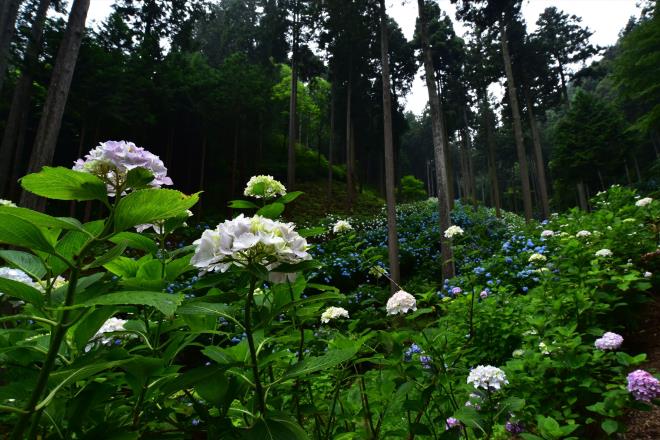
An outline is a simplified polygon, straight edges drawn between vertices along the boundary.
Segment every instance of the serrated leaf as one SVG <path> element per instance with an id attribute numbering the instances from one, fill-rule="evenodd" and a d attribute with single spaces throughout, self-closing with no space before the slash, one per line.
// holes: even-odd
<path id="1" fill-rule="evenodd" d="M 289 379 L 303 375 L 310 374 L 314 372 L 328 369 L 348 360 L 355 356 L 359 349 L 359 347 L 354 347 L 336 350 L 330 350 L 324 355 L 317 357 L 310 357 L 303 359 L 303 361 L 296 364 L 286 372 L 283 378 L 285 379 Z"/>
<path id="2" fill-rule="evenodd" d="M 138 233 L 125 231 L 116 234 L 108 240 L 111 242 L 117 244 L 121 242 L 126 242 L 127 247 L 144 251 L 150 253 L 156 253 L 158 250 L 158 245 L 153 240 L 146 236 Z"/>
<path id="3" fill-rule="evenodd" d="M 42 279 L 46 274 L 47 270 L 41 260 L 36 256 L 27 252 L 11 250 L 0 250 L 0 258 L 22 270 L 36 279 Z"/>
<path id="4" fill-rule="evenodd" d="M 198 201 L 198 194 L 188 196 L 178 191 L 167 189 L 145 189 L 132 192 L 120 200 L 115 211 L 115 231 L 119 232 L 141 224 L 146 224 L 155 222 L 182 215 Z"/>
<path id="5" fill-rule="evenodd" d="M 181 294 L 169 294 L 161 292 L 135 291 L 121 291 L 102 295 L 89 300 L 78 306 L 85 307 L 99 305 L 144 305 L 153 307 L 157 309 L 165 315 L 169 316 L 173 315 L 179 305 L 183 302 L 184 296 Z"/>
<path id="6" fill-rule="evenodd" d="M 294 191 L 286 194 L 278 199 L 277 202 L 285 204 L 289 203 L 293 201 L 299 197 L 300 195 L 305 194 L 301 191 Z"/>
<path id="7" fill-rule="evenodd" d="M 0 292 L 12 297 L 16 298 L 35 305 L 41 307 L 44 301 L 42 292 L 24 283 L 6 278 L 0 276 Z"/>
<path id="8" fill-rule="evenodd" d="M 277 219 L 281 215 L 285 208 L 285 206 L 283 203 L 275 202 L 264 206 L 258 210 L 256 214 L 271 219 Z"/>
<path id="9" fill-rule="evenodd" d="M 93 200 L 107 201 L 107 192 L 105 183 L 95 175 L 62 167 L 44 167 L 40 172 L 27 175 L 20 180 L 21 186 L 26 190 L 40 196 L 52 199 L 61 200 L 76 200 L 80 201 Z"/>
<path id="10" fill-rule="evenodd" d="M 46 238 L 39 228 L 31 223 L 17 217 L 4 213 L 0 213 L 0 243 L 2 243 L 30 249 L 43 251 L 51 254 L 54 250 L 51 244 Z"/>
<path id="11" fill-rule="evenodd" d="M 25 220 L 39 227 L 54 228 L 69 230 L 73 229 L 74 230 L 84 231 L 81 223 L 77 219 L 66 217 L 53 217 L 43 213 L 20 207 L 14 207 L 0 206 L 0 213 L 12 215 Z"/>
<path id="12" fill-rule="evenodd" d="M 259 206 L 252 202 L 245 200 L 233 200 L 228 203 L 228 207 L 235 209 L 259 209 Z"/>
<path id="13" fill-rule="evenodd" d="M 112 261 L 122 255 L 127 246 L 127 242 L 121 242 L 109 250 L 104 254 L 95 259 L 95 260 L 84 267 L 84 270 L 87 270 L 95 268 L 100 267 Z"/>

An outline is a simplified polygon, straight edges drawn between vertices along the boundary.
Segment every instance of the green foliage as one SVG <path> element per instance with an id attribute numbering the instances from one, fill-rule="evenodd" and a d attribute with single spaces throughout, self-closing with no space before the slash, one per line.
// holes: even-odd
<path id="1" fill-rule="evenodd" d="M 411 175 L 406 175 L 401 178 L 400 184 L 398 190 L 401 201 L 406 202 L 410 202 L 422 200 L 428 197 L 424 188 L 424 183 L 420 180 Z"/>

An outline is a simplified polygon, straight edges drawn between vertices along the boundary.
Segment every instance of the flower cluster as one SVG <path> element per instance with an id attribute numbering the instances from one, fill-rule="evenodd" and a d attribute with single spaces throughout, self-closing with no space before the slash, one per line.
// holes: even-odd
<path id="1" fill-rule="evenodd" d="M 600 257 L 611 257 L 613 254 L 611 250 L 605 248 L 598 250 L 595 254 L 595 256 Z"/>
<path id="2" fill-rule="evenodd" d="M 471 384 L 476 388 L 481 388 L 485 390 L 491 389 L 498 390 L 504 385 L 509 383 L 503 370 L 493 366 L 488 365 L 486 366 L 480 365 L 470 370 L 467 380 L 467 384 Z"/>
<path id="3" fill-rule="evenodd" d="M 464 231 L 460 226 L 452 225 L 454 226 L 450 226 L 444 233 L 444 236 L 449 239 L 452 239 L 453 237 L 463 235 Z"/>
<path id="4" fill-rule="evenodd" d="M 545 238 L 554 236 L 554 231 L 550 230 L 543 230 L 540 236 Z"/>
<path id="5" fill-rule="evenodd" d="M 617 350 L 621 346 L 623 342 L 623 338 L 621 335 L 611 332 L 605 332 L 603 336 L 595 341 L 594 346 L 599 349 L 604 351 L 609 350 Z"/>
<path id="6" fill-rule="evenodd" d="M 649 403 L 654 399 L 660 397 L 660 381 L 646 371 L 642 370 L 637 370 L 630 373 L 627 377 L 627 383 L 628 381 L 627 389 L 633 396 L 635 400 L 642 401 Z"/>
<path id="7" fill-rule="evenodd" d="M 277 196 L 286 194 L 286 189 L 284 185 L 269 175 L 258 175 L 250 178 L 244 191 L 244 195 L 249 197 L 269 199 Z"/>
<path id="8" fill-rule="evenodd" d="M 347 310 L 343 308 L 331 306 L 324 311 L 321 316 L 321 323 L 327 323 L 334 319 L 342 317 L 349 318 L 349 314 Z"/>
<path id="9" fill-rule="evenodd" d="M 643 198 L 636 201 L 635 205 L 638 207 L 644 207 L 648 205 L 652 202 L 653 199 L 650 197 L 645 197 L 647 198 Z"/>
<path id="10" fill-rule="evenodd" d="M 340 233 L 347 232 L 353 229 L 352 225 L 347 221 L 345 220 L 338 220 L 333 226 L 332 231 L 336 234 Z"/>
<path id="11" fill-rule="evenodd" d="M 400 314 L 404 314 L 410 311 L 417 311 L 416 302 L 414 296 L 402 290 L 399 290 L 388 299 L 386 306 L 387 313 L 391 315 Z"/>
<path id="12" fill-rule="evenodd" d="M 590 231 L 586 230 L 582 230 L 576 233 L 576 235 L 577 238 L 584 238 L 588 237 L 592 235 Z"/>
<path id="13" fill-rule="evenodd" d="M 206 229 L 200 238 L 194 242 L 195 252 L 191 260 L 191 265 L 201 269 L 202 273 L 218 271 L 225 272 L 232 265 L 245 266 L 250 263 L 256 263 L 267 267 L 271 271 L 283 263 L 297 263 L 311 258 L 307 251 L 308 247 L 307 241 L 294 230 L 295 226 L 291 223 L 284 223 L 276 221 L 257 215 L 253 217 L 246 217 L 242 214 L 237 217 L 219 224 L 215 230 Z"/>
<path id="14" fill-rule="evenodd" d="M 0 199 L 0 206 L 13 207 L 17 207 L 17 205 L 11 201 L 9 200 L 4 199 Z"/>
<path id="15" fill-rule="evenodd" d="M 413 360 L 412 359 L 413 354 L 419 354 L 423 353 L 423 351 L 417 344 L 413 343 L 409 348 L 405 350 L 404 355 L 404 360 L 407 361 Z"/>
<path id="16" fill-rule="evenodd" d="M 0 278 L 4 278 L 23 283 L 32 287 L 39 290 L 43 290 L 41 286 L 37 283 L 33 281 L 31 277 L 21 270 L 8 267 L 0 267 Z M 0 295 L 4 294 L 0 291 Z"/>
<path id="17" fill-rule="evenodd" d="M 172 185 L 172 180 L 167 175 L 167 169 L 160 158 L 141 147 L 137 147 L 134 143 L 123 141 L 106 141 L 90 151 L 85 157 L 74 162 L 73 170 L 90 173 L 99 176 L 107 185 L 109 195 L 114 196 L 118 188 L 125 192 L 128 188 L 123 188 L 126 181 L 127 173 L 134 168 L 145 168 L 153 174 L 154 178 L 148 185 L 159 189 L 162 185 Z"/>
<path id="18" fill-rule="evenodd" d="M 547 259 L 545 256 L 539 253 L 535 253 L 531 255 L 528 260 L 529 263 L 544 263 Z"/>
<path id="19" fill-rule="evenodd" d="M 460 427 L 461 426 L 461 422 L 457 419 L 453 417 L 450 417 L 446 419 L 446 425 L 445 430 L 449 430 L 456 427 Z"/>
<path id="20" fill-rule="evenodd" d="M 104 345 L 108 345 L 112 342 L 113 338 L 104 335 L 110 333 L 126 331 L 124 326 L 127 321 L 119 318 L 111 317 L 106 321 L 91 339 L 100 341 L 100 343 Z"/>
<path id="21" fill-rule="evenodd" d="M 370 267 L 368 271 L 369 275 L 373 276 L 378 279 L 387 274 L 387 273 L 386 269 L 381 266 L 377 265 L 373 265 L 375 266 Z"/>

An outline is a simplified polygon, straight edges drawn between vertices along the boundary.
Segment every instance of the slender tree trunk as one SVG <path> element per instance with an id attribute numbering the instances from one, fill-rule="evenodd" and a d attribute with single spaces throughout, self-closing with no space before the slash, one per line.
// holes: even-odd
<path id="1" fill-rule="evenodd" d="M 331 90 L 330 117 L 330 131 L 329 135 L 328 156 L 328 181 L 327 194 L 328 202 L 332 197 L 333 168 L 333 153 L 334 147 L 335 125 L 335 89 L 333 83 Z"/>
<path id="2" fill-rule="evenodd" d="M 21 75 L 14 90 L 10 111 L 0 147 L 0 197 L 7 194 L 7 185 L 11 177 L 11 165 L 17 150 L 20 146 L 17 142 L 22 121 L 26 119 L 31 98 L 32 84 L 32 79 L 41 47 L 44 24 L 51 0 L 40 0 L 31 28 L 30 37 L 23 61 Z"/>
<path id="3" fill-rule="evenodd" d="M 85 27 L 86 18 L 91 0 L 74 0 L 68 21 L 66 30 L 59 49 L 47 95 L 35 140 L 32 154 L 29 163 L 28 172 L 37 172 L 44 166 L 52 163 L 67 99 Z M 26 207 L 43 210 L 45 206 L 45 200 L 24 191 L 21 198 L 21 204 Z"/>
<path id="4" fill-rule="evenodd" d="M 577 183 L 578 199 L 580 208 L 585 211 L 588 211 L 588 205 L 584 182 L 580 181 Z"/>
<path id="5" fill-rule="evenodd" d="M 484 113 L 486 129 L 486 138 L 488 150 L 488 156 L 489 174 L 491 183 L 492 201 L 495 207 L 497 217 L 501 217 L 501 208 L 499 184 L 497 175 L 495 145 L 492 115 L 488 101 L 486 89 L 484 91 Z"/>
<path id="6" fill-rule="evenodd" d="M 637 175 L 637 179 L 638 183 L 641 183 L 642 179 L 640 167 L 638 161 L 636 157 L 636 155 L 632 155 L 633 163 Z"/>
<path id="7" fill-rule="evenodd" d="M 77 158 L 81 158 L 83 155 L 85 143 L 86 139 L 87 125 L 86 119 L 83 119 L 82 126 L 80 132 L 79 146 L 78 147 Z M 76 209 L 77 203 L 74 201 L 70 201 L 70 217 L 76 218 Z"/>
<path id="8" fill-rule="evenodd" d="M 529 89 L 526 83 L 523 83 L 523 90 L 528 111 L 529 121 L 534 148 L 534 154 L 536 165 L 536 172 L 538 180 L 538 187 L 541 204 L 543 218 L 545 219 L 549 218 L 550 213 L 548 192 L 544 161 L 539 130 L 533 107 L 533 103 Z"/>
<path id="9" fill-rule="evenodd" d="M 235 119 L 234 133 L 234 137 L 232 159 L 231 184 L 230 183 L 231 197 L 236 196 L 237 181 L 238 167 L 238 157 L 239 135 L 240 127 L 239 122 L 239 118 L 237 115 Z"/>
<path id="10" fill-rule="evenodd" d="M 207 150 L 208 136 L 205 130 L 203 136 L 201 148 L 201 154 L 199 166 L 200 166 L 199 179 L 199 185 L 198 190 L 203 191 L 204 189 L 206 173 L 206 162 Z M 198 204 L 198 212 L 201 218 L 203 211 L 203 206 L 201 198 Z"/>
<path id="11" fill-rule="evenodd" d="M 629 169 L 627 160 L 624 160 L 624 168 L 627 180 L 627 184 L 632 186 L 632 182 Z"/>
<path id="12" fill-rule="evenodd" d="M 349 71 L 349 76 L 347 86 L 346 118 L 346 168 L 347 190 L 347 208 L 348 212 L 352 212 L 353 206 L 355 189 L 354 188 L 352 164 L 352 128 L 351 113 L 352 87 L 351 74 Z"/>
<path id="13" fill-rule="evenodd" d="M 526 157 L 524 141 L 517 95 L 508 43 L 505 18 L 503 14 L 501 21 L 501 31 L 500 33 L 503 58 L 507 79 L 509 97 L 513 118 L 513 122 L 517 154 L 519 163 L 524 211 L 525 217 L 528 222 L 532 219 L 532 202 L 531 197 L 528 166 Z"/>
<path id="14" fill-rule="evenodd" d="M 569 100 L 567 90 L 567 86 L 564 71 L 564 67 L 561 61 L 560 62 L 560 57 L 556 55 L 556 58 L 558 62 L 559 73 L 561 85 L 562 95 L 564 99 L 565 104 L 567 105 L 569 104 Z"/>
<path id="15" fill-rule="evenodd" d="M 443 119 L 438 93 L 436 87 L 432 56 L 428 38 L 426 10 L 424 0 L 418 0 L 420 31 L 424 62 L 425 73 L 431 112 L 436 177 L 437 181 L 438 204 L 440 224 L 443 279 L 454 277 L 455 272 L 453 260 L 453 253 L 450 240 L 444 240 L 444 233 L 450 225 L 450 209 L 447 172 Z"/>
<path id="16" fill-rule="evenodd" d="M 298 13 L 297 8 L 294 13 L 294 17 L 292 33 L 292 48 L 291 71 L 291 89 L 289 110 L 288 145 L 287 183 L 289 190 L 292 190 L 295 184 L 296 150 L 295 152 L 296 141 L 297 99 L 298 77 L 297 55 L 298 49 Z"/>
<path id="17" fill-rule="evenodd" d="M 469 130 L 469 126 L 466 107 L 464 105 L 462 109 L 462 114 L 464 125 L 464 130 L 466 153 L 467 177 L 468 177 L 469 193 L 472 202 L 476 207 L 476 183 L 473 166 L 472 153 L 472 147 L 470 135 Z"/>
<path id="18" fill-rule="evenodd" d="M 392 117 L 391 113 L 392 105 L 390 83 L 390 77 L 387 18 L 385 0 L 380 0 L 381 53 L 383 100 L 384 153 L 386 199 L 387 205 L 388 245 L 388 253 L 390 276 L 394 282 L 389 283 L 392 292 L 396 291 L 397 287 L 395 283 L 400 283 L 399 252 L 396 217 L 394 154 L 392 128 Z"/>
<path id="19" fill-rule="evenodd" d="M 0 76 L 0 92 L 2 92 L 5 77 L 9 59 L 9 49 L 15 33 L 15 24 L 17 17 L 19 8 L 22 0 L 3 0 L 3 3 L 0 7 Z"/>

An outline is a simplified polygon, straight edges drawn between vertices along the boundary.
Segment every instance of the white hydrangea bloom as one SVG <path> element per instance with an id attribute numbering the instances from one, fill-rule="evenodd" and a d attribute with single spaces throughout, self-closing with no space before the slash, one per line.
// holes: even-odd
<path id="1" fill-rule="evenodd" d="M 576 237 L 580 238 L 584 238 L 588 237 L 592 235 L 590 231 L 584 230 L 582 230 L 576 233 Z"/>
<path id="2" fill-rule="evenodd" d="M 127 321 L 119 318 L 111 317 L 106 321 L 91 339 L 92 340 L 97 340 L 104 345 L 108 345 L 112 342 L 113 338 L 104 334 L 116 332 L 121 332 L 125 331 L 124 325 Z"/>
<path id="3" fill-rule="evenodd" d="M 284 185 L 269 175 L 258 175 L 250 178 L 244 190 L 244 195 L 250 197 L 269 199 L 280 195 L 282 196 L 286 194 L 286 189 Z M 256 186 L 260 184 L 260 188 Z"/>
<path id="4" fill-rule="evenodd" d="M 386 306 L 387 313 L 391 315 L 398 314 L 404 314 L 410 311 L 417 311 L 416 300 L 414 296 L 402 290 L 400 290 L 393 294 L 388 300 Z"/>
<path id="5" fill-rule="evenodd" d="M 333 232 L 336 234 L 340 233 L 347 232 L 353 229 L 352 225 L 347 221 L 345 220 L 338 220 L 333 226 Z"/>
<path id="6" fill-rule="evenodd" d="M 11 201 L 9 200 L 4 199 L 0 199 L 0 206 L 15 207 L 17 207 L 17 205 Z"/>
<path id="7" fill-rule="evenodd" d="M 167 176 L 167 169 L 160 158 L 141 147 L 137 147 L 134 143 L 123 141 L 107 141 L 100 144 L 89 152 L 84 159 L 79 159 L 74 162 L 73 170 L 90 173 L 98 176 L 107 184 L 108 194 L 114 197 L 117 187 L 123 186 L 126 180 L 127 173 L 134 168 L 145 168 L 153 174 L 154 178 L 148 185 L 159 189 L 162 185 L 173 185 L 172 179 Z"/>
<path id="8" fill-rule="evenodd" d="M 450 226 L 444 233 L 444 236 L 449 239 L 452 239 L 453 237 L 463 235 L 464 231 L 460 226 L 452 225 L 454 226 Z"/>
<path id="9" fill-rule="evenodd" d="M 542 341 L 539 344 L 539 349 L 541 352 L 541 353 L 545 355 L 549 355 L 550 353 L 549 349 L 546 343 Z"/>
<path id="10" fill-rule="evenodd" d="M 218 271 L 224 272 L 232 265 L 244 266 L 251 262 L 266 266 L 270 270 L 276 269 L 281 263 L 297 263 L 311 258 L 307 251 L 308 247 L 307 241 L 296 232 L 294 224 L 275 221 L 261 216 L 246 217 L 242 214 L 237 217 L 219 224 L 215 230 L 205 230 L 200 238 L 193 243 L 196 247 L 195 252 L 191 260 L 191 265 L 201 269 L 202 273 Z M 275 278 L 283 278 L 277 276 L 275 271 L 270 273 Z"/>
<path id="11" fill-rule="evenodd" d="M 595 256 L 600 257 L 611 257 L 613 254 L 611 250 L 605 248 L 598 250 L 595 254 Z"/>
<path id="12" fill-rule="evenodd" d="M 541 232 L 541 237 L 550 237 L 554 236 L 554 231 L 550 230 L 545 230 Z"/>
<path id="13" fill-rule="evenodd" d="M 23 283 L 38 290 L 43 291 L 42 287 L 37 283 L 27 274 L 23 270 L 7 267 L 0 267 L 0 277 Z M 4 293 L 0 292 L 0 297 Z"/>
<path id="14" fill-rule="evenodd" d="M 547 259 L 544 255 L 537 253 L 535 253 L 531 255 L 528 260 L 529 263 L 542 263 L 546 261 Z"/>
<path id="15" fill-rule="evenodd" d="M 652 277 L 652 273 L 648 271 L 646 271 L 646 273 L 645 271 L 643 275 L 644 277 L 645 278 L 650 278 Z"/>
<path id="16" fill-rule="evenodd" d="M 480 365 L 470 370 L 467 380 L 467 384 L 471 384 L 476 388 L 481 388 L 485 390 L 491 389 L 498 390 L 504 385 L 509 383 L 503 370 L 493 366 L 487 366 Z"/>
<path id="17" fill-rule="evenodd" d="M 369 275 L 373 276 L 376 278 L 380 278 L 385 275 L 387 274 L 387 273 L 386 269 L 378 265 L 373 265 L 375 266 L 370 267 L 368 271 Z"/>
<path id="18" fill-rule="evenodd" d="M 638 207 L 644 207 L 648 205 L 652 202 L 653 199 L 650 197 L 645 197 L 647 198 L 643 198 L 636 201 L 635 205 Z"/>
<path id="19" fill-rule="evenodd" d="M 321 323 L 327 323 L 334 319 L 342 317 L 349 318 L 349 314 L 347 310 L 343 308 L 331 306 L 324 311 L 321 316 Z"/>
<path id="20" fill-rule="evenodd" d="M 66 285 L 68 282 L 65 278 L 61 276 L 57 276 L 54 280 L 43 280 L 38 282 L 39 285 L 44 289 L 50 284 L 52 283 L 52 289 L 57 289 Z"/>

